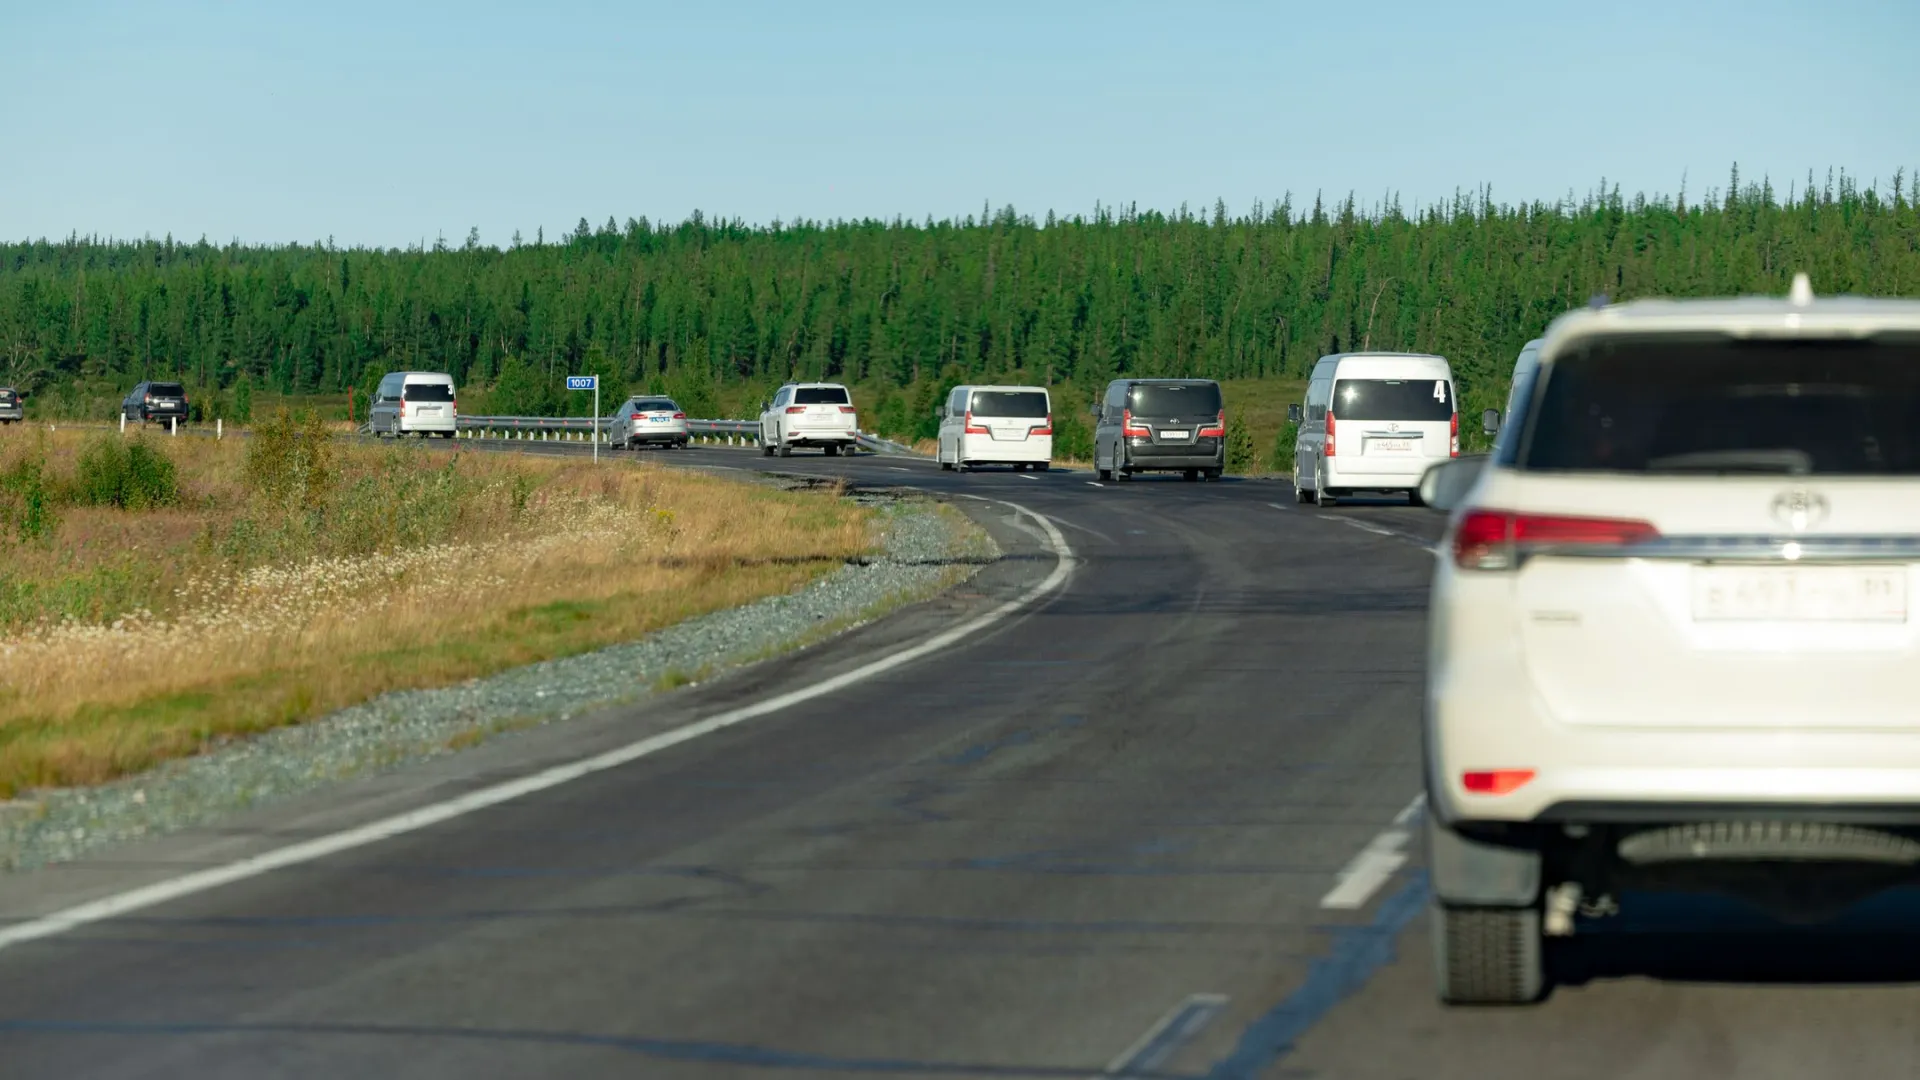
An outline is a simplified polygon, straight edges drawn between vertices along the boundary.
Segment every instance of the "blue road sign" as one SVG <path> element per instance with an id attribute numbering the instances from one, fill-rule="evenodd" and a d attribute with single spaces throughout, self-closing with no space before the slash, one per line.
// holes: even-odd
<path id="1" fill-rule="evenodd" d="M 597 390 L 597 374 L 587 376 L 570 376 L 566 378 L 566 385 L 568 390 Z"/>

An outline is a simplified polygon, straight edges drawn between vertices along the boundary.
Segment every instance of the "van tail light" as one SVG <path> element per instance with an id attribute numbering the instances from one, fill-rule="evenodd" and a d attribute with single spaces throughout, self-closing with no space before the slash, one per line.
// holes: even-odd
<path id="1" fill-rule="evenodd" d="M 404 398 L 399 401 L 398 412 L 399 418 L 405 419 L 407 403 Z"/>
<path id="2" fill-rule="evenodd" d="M 1136 426 L 1131 415 L 1130 409 L 1124 409 L 1122 419 L 1123 437 L 1132 438 L 1152 437 L 1151 429 L 1143 426 Z"/>
<path id="3" fill-rule="evenodd" d="M 1219 410 L 1214 425 L 1201 428 L 1197 433 L 1199 438 L 1225 438 L 1226 434 L 1224 416 L 1224 410 Z"/>
<path id="4" fill-rule="evenodd" d="M 977 424 L 973 422 L 973 409 L 967 409 L 966 434 L 971 435 L 990 435 L 994 432 L 984 424 Z"/>
<path id="5" fill-rule="evenodd" d="M 1039 424 L 1033 425 L 1030 429 L 1030 435 L 1040 435 L 1049 436 L 1053 435 L 1053 430 L 1051 416 L 1049 412 L 1043 424 Z"/>
<path id="6" fill-rule="evenodd" d="M 1462 773 L 1462 786 L 1469 794 L 1491 795 L 1498 796 L 1512 793 L 1531 781 L 1538 774 L 1533 769 L 1497 769 L 1468 771 Z"/>
<path id="7" fill-rule="evenodd" d="M 1333 457 L 1336 453 L 1336 441 L 1335 437 L 1336 425 L 1336 418 L 1330 406 L 1325 421 L 1325 445 L 1324 456 Z"/>
<path id="8" fill-rule="evenodd" d="M 1658 537 L 1658 530 L 1648 522 L 1628 519 L 1518 514 L 1497 510 L 1468 510 L 1454 528 L 1450 546 L 1455 566 L 1465 570 L 1502 571 L 1517 567 L 1520 555 L 1535 549 L 1570 546 L 1585 547 L 1623 547 Z"/>
<path id="9" fill-rule="evenodd" d="M 795 405 L 786 407 L 785 412 L 790 415 L 795 414 L 801 414 L 806 412 L 806 406 Z"/>
<path id="10" fill-rule="evenodd" d="M 1459 414 L 1456 409 L 1452 415 L 1450 423 L 1450 457 L 1458 457 L 1460 452 L 1459 429 Z"/>

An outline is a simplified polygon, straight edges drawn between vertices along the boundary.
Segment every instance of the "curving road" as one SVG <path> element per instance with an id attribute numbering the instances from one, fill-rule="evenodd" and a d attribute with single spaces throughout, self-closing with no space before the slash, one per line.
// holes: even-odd
<path id="1" fill-rule="evenodd" d="M 952 474 L 903 458 L 770 460 L 739 450 L 690 450 L 661 458 L 684 465 L 840 475 L 861 486 L 913 486 L 954 498 L 1012 555 L 958 592 L 822 646 L 636 709 L 530 733 L 458 757 L 89 862 L 0 881 L 0 912 L 14 923 L 446 799 L 834 677 L 1027 593 L 1055 569 L 1055 545 L 1007 502 L 1050 520 L 1072 551 L 1072 576 L 1038 603 L 928 656 L 773 713 L 435 825 L 0 950 L 0 1077 L 711 1077 L 1176 1075 L 1232 1077 L 1891 1076 L 1920 1062 L 1911 990 L 1698 985 L 1754 951 L 1661 951 L 1658 930 L 1584 956 L 1595 979 L 1529 1011 L 1441 1011 L 1429 994 L 1417 814 L 1425 591 L 1438 516 L 1387 504 L 1299 508 L 1283 482 L 1143 480 L 1097 486 L 1085 472 Z M 1862 950 L 1860 973 L 1898 974 L 1886 948 Z M 1623 966 L 1679 981 L 1608 978 Z M 1657 910 L 1684 923 L 1700 910 Z"/>

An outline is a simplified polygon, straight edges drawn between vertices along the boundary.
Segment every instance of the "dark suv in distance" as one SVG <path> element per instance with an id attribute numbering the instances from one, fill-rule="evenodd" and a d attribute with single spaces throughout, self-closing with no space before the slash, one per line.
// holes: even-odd
<path id="1" fill-rule="evenodd" d="M 12 387 L 0 386 L 0 423 L 17 423 L 24 419 L 23 395 Z"/>
<path id="2" fill-rule="evenodd" d="M 123 399 L 122 412 L 126 420 L 144 423 L 166 423 L 173 419 L 185 423 L 189 417 L 189 404 L 183 384 L 175 382 L 146 381 L 139 384 Z"/>
<path id="3" fill-rule="evenodd" d="M 1221 388 L 1216 381 L 1199 379 L 1120 379 L 1110 382 L 1103 398 L 1092 410 L 1097 419 L 1095 434 L 1095 469 L 1101 480 L 1124 479 L 1139 472 L 1174 471 L 1183 473 L 1186 480 L 1217 479 L 1224 473 L 1226 426 Z"/>

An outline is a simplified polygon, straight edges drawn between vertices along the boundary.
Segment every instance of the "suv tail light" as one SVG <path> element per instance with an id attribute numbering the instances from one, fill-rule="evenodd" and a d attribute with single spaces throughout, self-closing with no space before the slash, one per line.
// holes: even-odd
<path id="1" fill-rule="evenodd" d="M 786 407 L 785 412 L 790 415 L 795 414 L 801 414 L 806 412 L 806 406 L 794 405 Z"/>
<path id="2" fill-rule="evenodd" d="M 1336 429 L 1336 418 L 1329 405 L 1325 420 L 1325 445 L 1324 456 L 1333 457 L 1336 453 L 1335 433 Z"/>
<path id="3" fill-rule="evenodd" d="M 991 434 L 990 429 L 983 425 L 975 425 L 970 409 L 964 413 L 964 434 Z"/>
<path id="4" fill-rule="evenodd" d="M 1517 790 L 1535 778 L 1537 771 L 1530 769 L 1497 769 L 1480 771 L 1467 771 L 1462 774 L 1462 787 L 1471 794 L 1504 795 Z"/>
<path id="5" fill-rule="evenodd" d="M 1122 421 L 1123 437 L 1131 438 L 1142 437 L 1151 437 L 1152 433 L 1151 429 L 1141 426 L 1135 426 L 1130 409 L 1123 409 Z"/>
<path id="6" fill-rule="evenodd" d="M 1030 435 L 1040 435 L 1051 436 L 1053 432 L 1052 422 L 1050 412 L 1043 423 L 1034 425 L 1030 429 Z"/>
<path id="7" fill-rule="evenodd" d="M 1450 426 L 1450 457 L 1458 457 L 1460 452 L 1459 427 L 1459 414 L 1456 408 L 1451 417 Z"/>
<path id="8" fill-rule="evenodd" d="M 1198 432 L 1198 437 L 1205 438 L 1225 438 L 1226 434 L 1224 416 L 1224 410 L 1220 410 L 1217 414 L 1214 425 L 1201 428 Z"/>
<path id="9" fill-rule="evenodd" d="M 1658 530 L 1649 522 L 1629 519 L 1519 514 L 1497 510 L 1472 510 L 1463 515 L 1454 529 L 1450 544 L 1454 564 L 1462 570 L 1501 571 L 1516 568 L 1520 555 L 1533 549 L 1557 546 L 1601 547 L 1622 547 L 1658 537 Z"/>
<path id="10" fill-rule="evenodd" d="M 839 408 L 843 414 L 855 414 L 855 408 L 850 405 L 841 405 Z"/>

